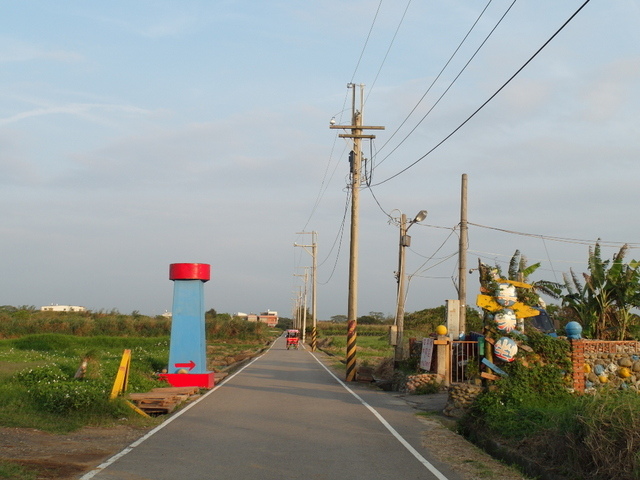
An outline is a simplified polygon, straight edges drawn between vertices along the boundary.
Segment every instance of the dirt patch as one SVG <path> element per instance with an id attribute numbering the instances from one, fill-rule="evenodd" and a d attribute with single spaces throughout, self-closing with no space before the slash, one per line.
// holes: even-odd
<path id="1" fill-rule="evenodd" d="M 453 432 L 446 427 L 437 418 L 419 417 L 424 426 L 423 439 L 423 445 L 440 461 L 447 464 L 457 473 L 466 480 L 524 480 L 528 478 L 517 470 L 500 462 L 469 442 L 461 436 Z"/>
<path id="2" fill-rule="evenodd" d="M 76 479 L 84 473 L 90 470 L 126 447 L 145 434 L 150 428 L 134 428 L 126 426 L 107 428 L 85 427 L 75 432 L 63 435 L 48 433 L 33 429 L 13 428 L 0 428 L 0 459 L 21 465 L 37 473 L 37 479 L 50 479 L 67 480 Z"/>

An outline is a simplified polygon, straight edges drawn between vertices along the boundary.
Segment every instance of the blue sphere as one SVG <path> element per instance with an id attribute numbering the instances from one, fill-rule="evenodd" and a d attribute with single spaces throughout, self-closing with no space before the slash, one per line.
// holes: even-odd
<path id="1" fill-rule="evenodd" d="M 568 338 L 573 339 L 580 339 L 581 337 L 582 327 L 579 323 L 575 321 L 570 321 L 565 327 L 565 331 L 567 335 Z"/>

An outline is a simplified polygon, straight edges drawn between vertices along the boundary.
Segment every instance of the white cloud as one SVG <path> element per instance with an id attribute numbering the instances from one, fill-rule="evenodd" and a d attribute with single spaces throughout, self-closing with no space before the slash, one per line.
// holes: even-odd
<path id="1" fill-rule="evenodd" d="M 36 43 L 29 43 L 5 37 L 0 39 L 0 63 L 6 63 L 29 62 L 40 60 L 65 63 L 74 63 L 84 61 L 83 55 L 76 52 L 53 48 Z"/>
<path id="2" fill-rule="evenodd" d="M 100 104 L 80 103 L 68 103 L 70 104 L 52 105 L 20 112 L 4 118 L 0 118 L 0 126 L 15 123 L 29 118 L 53 115 L 69 115 L 79 117 L 85 120 L 97 123 L 104 124 L 115 122 L 114 120 L 109 120 L 106 114 L 113 116 L 113 114 L 125 115 L 146 116 L 150 115 L 154 112 L 137 107 L 128 105 Z"/>

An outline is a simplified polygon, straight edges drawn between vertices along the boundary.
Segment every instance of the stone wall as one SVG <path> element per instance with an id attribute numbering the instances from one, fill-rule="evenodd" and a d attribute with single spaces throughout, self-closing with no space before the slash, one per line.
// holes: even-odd
<path id="1" fill-rule="evenodd" d="M 606 386 L 612 386 L 616 388 L 629 388 L 640 391 L 640 341 L 605 341 L 580 339 L 571 341 L 573 370 L 572 375 L 574 390 L 578 392 L 588 392 Z"/>

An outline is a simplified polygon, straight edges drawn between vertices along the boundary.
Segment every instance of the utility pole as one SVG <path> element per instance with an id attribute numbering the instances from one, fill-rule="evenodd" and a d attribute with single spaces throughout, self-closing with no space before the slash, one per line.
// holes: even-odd
<path id="1" fill-rule="evenodd" d="M 403 357 L 403 337 L 404 315 L 405 267 L 405 248 L 409 244 L 406 232 L 406 216 L 403 212 L 401 215 L 400 228 L 399 253 L 398 279 L 397 300 L 396 325 L 396 341 L 394 361 L 394 369 L 398 369 Z"/>
<path id="2" fill-rule="evenodd" d="M 308 273 L 308 267 L 304 267 L 304 275 L 295 274 L 295 276 L 303 277 L 304 281 L 303 294 L 303 301 L 302 328 L 301 327 L 302 333 L 302 342 L 304 343 L 306 339 L 306 329 L 307 307 L 307 295 Z"/>
<path id="3" fill-rule="evenodd" d="M 467 201 L 467 174 L 462 174 L 461 195 L 460 233 L 459 244 L 459 279 L 458 296 L 460 305 L 459 322 L 459 333 L 466 333 L 466 302 L 467 290 L 466 286 L 467 272 L 467 268 L 466 255 L 468 247 Z"/>
<path id="4" fill-rule="evenodd" d="M 311 245 L 300 245 L 294 242 L 294 246 L 298 247 L 302 247 L 308 252 L 307 248 L 311 248 L 312 262 L 312 315 L 313 321 L 312 325 L 311 348 L 312 351 L 316 351 L 317 345 L 317 271 L 317 240 L 316 242 L 317 232 L 313 231 L 311 233 L 312 237 L 312 241 Z M 298 232 L 298 234 L 306 234 L 309 232 Z"/>
<path id="5" fill-rule="evenodd" d="M 397 309 L 395 322 L 396 326 L 396 342 L 394 360 L 394 368 L 398 369 L 403 358 L 403 338 L 404 324 L 405 302 L 405 248 L 410 246 L 411 238 L 407 233 L 410 227 L 415 223 L 421 222 L 427 217 L 427 210 L 421 210 L 407 226 L 407 216 L 403 213 L 401 214 L 400 225 L 399 252 L 398 280 L 397 303 Z"/>
<path id="6" fill-rule="evenodd" d="M 351 83 L 346 86 L 353 89 L 352 102 L 352 120 L 351 125 L 330 125 L 330 129 L 340 129 L 351 130 L 351 134 L 339 134 L 339 138 L 353 138 L 353 149 L 350 155 L 351 191 L 352 200 L 351 207 L 351 219 L 348 300 L 347 323 L 348 321 L 346 357 L 346 381 L 354 381 L 356 370 L 357 310 L 358 266 L 358 227 L 359 205 L 359 194 L 361 179 L 361 171 L 362 159 L 361 142 L 363 138 L 373 139 L 376 135 L 363 135 L 362 131 L 366 129 L 384 130 L 383 126 L 363 126 L 364 85 L 360 84 L 360 111 L 356 110 L 356 85 Z"/>

